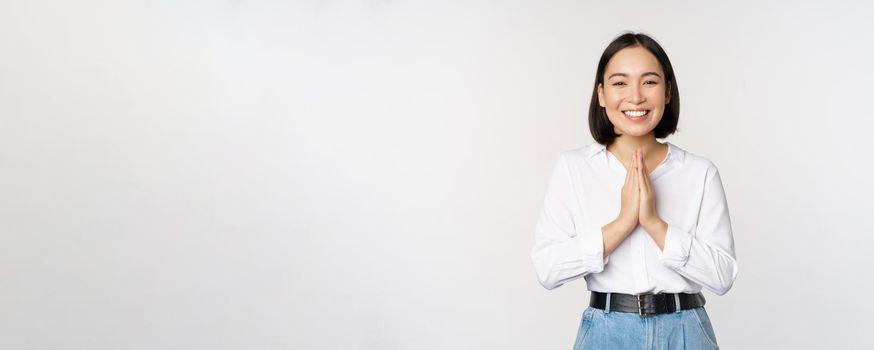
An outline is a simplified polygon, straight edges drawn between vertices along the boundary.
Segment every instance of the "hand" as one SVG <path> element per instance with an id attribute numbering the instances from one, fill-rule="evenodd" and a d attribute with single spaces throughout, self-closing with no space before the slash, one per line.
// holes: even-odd
<path id="1" fill-rule="evenodd" d="M 649 172 L 643 161 L 643 151 L 636 149 L 634 160 L 637 164 L 636 168 L 637 172 L 636 177 L 639 184 L 639 196 L 640 200 L 638 217 L 640 225 L 646 229 L 654 227 L 662 222 L 662 220 L 656 211 L 655 202 L 654 190 L 649 178 Z"/>
<path id="2" fill-rule="evenodd" d="M 640 204 L 639 173 L 637 156 L 637 152 L 635 152 L 632 160 L 629 164 L 624 184 L 621 191 L 621 206 L 619 215 L 616 221 L 624 226 L 628 233 L 637 227 L 639 220 Z"/>

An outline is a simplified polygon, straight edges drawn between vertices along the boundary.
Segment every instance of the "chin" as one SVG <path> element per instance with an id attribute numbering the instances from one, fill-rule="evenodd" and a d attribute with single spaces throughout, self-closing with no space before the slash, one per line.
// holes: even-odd
<path id="1" fill-rule="evenodd" d="M 623 129 L 618 129 L 616 130 L 618 134 L 631 136 L 638 137 L 653 133 L 654 129 L 654 125 L 652 128 L 644 129 L 637 128 L 631 129 L 621 130 Z"/>

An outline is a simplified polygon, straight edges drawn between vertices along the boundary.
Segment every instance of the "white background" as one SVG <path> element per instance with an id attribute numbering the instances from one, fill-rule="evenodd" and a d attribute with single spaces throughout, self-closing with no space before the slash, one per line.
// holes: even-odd
<path id="1" fill-rule="evenodd" d="M 548 292 L 538 284 L 528 256 L 549 173 L 561 151 L 590 143 L 587 110 L 598 58 L 606 45 L 625 29 L 649 33 L 666 48 L 676 71 L 682 104 L 680 131 L 666 140 L 711 160 L 719 167 L 730 206 L 740 272 L 733 289 L 723 297 L 706 294 L 719 343 L 724 349 L 871 349 L 874 232 L 871 176 L 874 4 L 862 2 L 737 2 L 702 5 L 698 2 L 546 1 L 2 1 L 0 8 L 0 349 L 570 349 L 588 296 L 583 279 Z"/>

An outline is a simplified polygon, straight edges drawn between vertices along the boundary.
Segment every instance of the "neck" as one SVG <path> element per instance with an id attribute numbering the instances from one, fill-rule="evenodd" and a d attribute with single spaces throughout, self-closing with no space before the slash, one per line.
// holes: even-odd
<path id="1" fill-rule="evenodd" d="M 624 162 L 630 162 L 633 153 L 635 149 L 641 149 L 646 160 L 647 159 L 656 154 L 658 150 L 664 147 L 663 144 L 658 142 L 652 133 L 646 135 L 640 136 L 622 135 L 616 138 L 612 143 L 607 146 L 608 150 Z"/>

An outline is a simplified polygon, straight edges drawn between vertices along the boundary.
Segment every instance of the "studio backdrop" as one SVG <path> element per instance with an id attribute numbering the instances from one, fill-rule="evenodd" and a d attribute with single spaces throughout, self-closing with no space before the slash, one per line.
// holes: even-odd
<path id="1" fill-rule="evenodd" d="M 874 5 L 864 1 L 737 1 L 706 4 L 688 1 L 255 1 L 96 1 L 0 1 L 0 349 L 570 349 L 589 294 L 582 278 L 548 291 L 538 283 L 529 255 L 550 172 L 562 151 L 592 143 L 586 116 L 598 58 L 606 44 L 626 30 L 648 33 L 666 49 L 675 69 L 682 105 L 678 132 L 664 140 L 707 158 L 719 168 L 729 206 L 739 268 L 738 280 L 724 297 L 704 291 L 718 341 L 723 349 L 870 349 L 874 253 L 873 155 Z"/>

